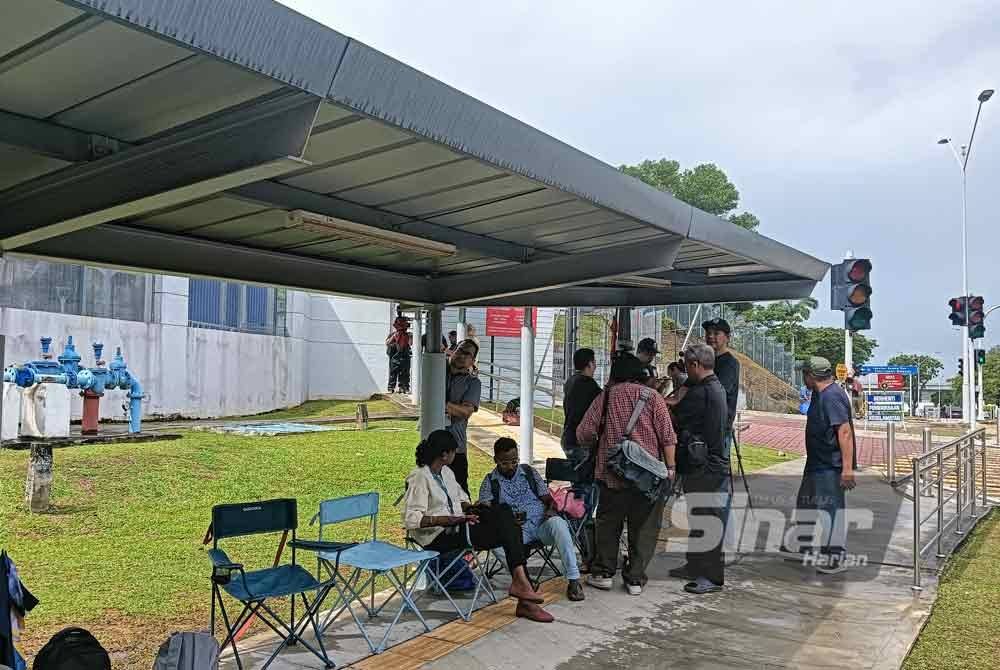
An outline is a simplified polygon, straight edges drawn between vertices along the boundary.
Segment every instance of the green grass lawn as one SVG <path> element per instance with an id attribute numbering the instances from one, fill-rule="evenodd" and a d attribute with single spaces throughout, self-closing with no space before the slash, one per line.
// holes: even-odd
<path id="1" fill-rule="evenodd" d="M 351 400 L 311 400 L 295 407 L 249 416 L 244 418 L 275 420 L 289 420 L 339 416 L 355 416 L 357 405 L 363 401 Z M 389 400 L 364 400 L 368 407 L 369 415 L 378 415 L 401 414 L 402 410 L 398 405 Z"/>
<path id="2" fill-rule="evenodd" d="M 744 469 L 748 472 L 752 472 L 781 463 L 796 459 L 802 457 L 798 454 L 789 454 L 767 447 L 749 444 L 741 444 L 740 448 Z M 733 469 L 738 475 L 738 469 L 735 460 L 735 454 L 732 454 Z"/>
<path id="3" fill-rule="evenodd" d="M 903 670 L 938 670 L 944 668 L 960 668 L 964 670 L 994 670 L 1000 666 L 1000 559 L 1000 512 L 994 510 L 989 518 L 981 522 L 963 548 L 950 559 L 940 581 L 938 595 L 928 622 L 903 665 Z"/>
<path id="4" fill-rule="evenodd" d="M 176 441 L 75 447 L 55 451 L 53 514 L 26 514 L 22 496 L 28 452 L 0 450 L 0 543 L 14 559 L 23 578 L 42 604 L 28 616 L 27 648 L 34 652 L 55 630 L 78 624 L 93 631 L 106 647 L 122 654 L 114 667 L 149 668 L 153 650 L 172 630 L 205 628 L 209 603 L 208 563 L 202 542 L 214 504 L 283 497 L 298 498 L 301 537 L 315 537 L 316 531 L 307 524 L 323 499 L 374 490 L 381 493 L 380 536 L 399 543 L 403 538 L 398 509 L 392 506 L 413 463 L 417 435 L 413 421 L 378 422 L 367 432 L 342 431 L 261 439 L 192 431 Z M 224 543 L 233 558 L 249 566 L 264 567 L 273 560 L 278 536 L 264 536 Z M 470 480 L 479 481 L 493 464 L 479 451 L 470 452 Z M 362 526 L 346 527 L 345 539 Z"/>

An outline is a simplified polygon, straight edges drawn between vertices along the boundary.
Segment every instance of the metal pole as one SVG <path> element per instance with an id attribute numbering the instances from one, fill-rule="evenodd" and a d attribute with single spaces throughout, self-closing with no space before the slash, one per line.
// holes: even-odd
<path id="1" fill-rule="evenodd" d="M 968 441 L 969 453 L 969 457 L 968 461 L 969 465 L 970 503 L 970 518 L 974 519 L 976 515 L 976 439 L 973 435 Z"/>
<path id="2" fill-rule="evenodd" d="M 929 427 L 924 427 L 922 433 L 922 453 L 924 454 L 928 453 L 931 449 L 932 443 L 932 429 Z"/>
<path id="3" fill-rule="evenodd" d="M 988 510 L 987 477 L 987 449 L 985 431 L 982 438 L 982 470 L 981 474 L 982 480 L 982 505 L 984 510 Z"/>
<path id="4" fill-rule="evenodd" d="M 849 374 L 853 374 L 853 333 L 845 328 L 845 345 L 844 362 Z"/>
<path id="5" fill-rule="evenodd" d="M 963 385 L 965 397 L 963 403 L 963 416 L 972 431 L 975 424 L 974 415 L 972 383 L 973 368 L 968 343 L 969 321 L 969 311 L 968 298 L 969 294 L 968 281 L 967 250 L 967 184 L 965 164 L 963 162 L 962 175 L 962 294 L 965 298 L 965 321 L 966 325 L 961 332 L 964 344 L 963 350 L 965 375 L 963 377 Z"/>
<path id="6" fill-rule="evenodd" d="M 914 573 L 912 589 L 915 591 L 921 591 L 920 558 L 921 553 L 920 538 L 921 522 L 920 499 L 919 483 L 914 476 L 913 514 L 913 567 Z M 913 457 L 911 461 L 913 473 L 917 473 L 919 466 L 919 457 Z M 890 422 L 889 426 L 893 426 Z"/>
<path id="7" fill-rule="evenodd" d="M 937 454 L 937 546 L 936 557 L 939 559 L 946 557 L 942 550 L 942 539 L 944 523 L 943 521 L 944 487 L 943 454 L 940 450 Z"/>
<path id="8" fill-rule="evenodd" d="M 533 464 L 533 433 L 534 353 L 533 309 L 527 306 L 523 311 L 523 323 L 521 331 L 520 415 L 520 443 L 519 447 L 520 463 Z"/>
<path id="9" fill-rule="evenodd" d="M 964 534 L 962 530 L 962 515 L 964 506 L 963 501 L 963 488 L 962 471 L 963 467 L 962 456 L 962 442 L 956 443 L 956 489 L 955 493 L 957 508 L 955 535 L 960 535 Z"/>
<path id="10" fill-rule="evenodd" d="M 685 350 L 699 316 L 702 306 L 701 304 L 698 304 L 694 315 L 689 324 L 688 329 L 682 344 L 681 351 Z"/>
<path id="11" fill-rule="evenodd" d="M 411 349 L 414 350 L 412 354 L 411 389 L 411 397 L 414 404 L 419 406 L 420 402 L 420 384 L 423 350 L 421 344 L 423 332 L 423 314 L 421 309 L 416 309 L 414 315 L 414 343 Z"/>
<path id="12" fill-rule="evenodd" d="M 460 342 L 467 339 L 467 319 L 466 308 L 460 307 L 458 310 L 458 321 L 456 329 L 457 331 L 457 341 Z"/>
<path id="13" fill-rule="evenodd" d="M 983 371 L 983 366 L 978 364 L 978 358 L 976 361 L 977 383 L 978 394 L 977 401 L 977 421 L 985 421 L 985 404 L 984 400 Z"/>
<path id="14" fill-rule="evenodd" d="M 435 430 L 445 428 L 447 421 L 445 410 L 446 404 L 446 394 L 447 356 L 443 353 L 439 353 L 442 324 L 442 310 L 440 306 L 433 306 L 428 309 L 427 350 L 422 353 L 420 403 L 420 437 L 425 438 Z"/>
<path id="15" fill-rule="evenodd" d="M 895 436 L 895 424 L 891 421 L 887 423 L 887 449 L 888 453 L 887 468 L 887 477 L 891 485 L 896 483 L 895 472 L 895 455 L 896 451 Z M 916 480 L 916 470 L 913 471 L 914 476 L 915 486 L 919 483 Z"/>

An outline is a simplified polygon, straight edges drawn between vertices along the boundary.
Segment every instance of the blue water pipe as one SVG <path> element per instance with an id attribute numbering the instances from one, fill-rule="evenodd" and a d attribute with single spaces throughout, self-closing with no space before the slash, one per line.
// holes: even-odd
<path id="1" fill-rule="evenodd" d="M 64 350 L 57 360 L 53 360 L 50 351 L 51 337 L 40 338 L 42 359 L 27 362 L 19 366 L 10 366 L 4 372 L 4 381 L 13 383 L 24 389 L 40 383 L 58 383 L 83 392 L 88 391 L 97 396 L 103 396 L 106 390 L 120 389 L 128 391 L 129 433 L 139 433 L 141 429 L 141 402 L 144 396 L 140 382 L 128 369 L 119 346 L 110 365 L 106 367 L 102 357 L 104 345 L 99 342 L 93 343 L 96 366 L 91 368 L 80 367 L 81 358 L 70 335 L 67 340 Z"/>

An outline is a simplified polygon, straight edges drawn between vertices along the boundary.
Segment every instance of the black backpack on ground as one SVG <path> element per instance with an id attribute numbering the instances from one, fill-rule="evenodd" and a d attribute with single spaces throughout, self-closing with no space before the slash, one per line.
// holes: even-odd
<path id="1" fill-rule="evenodd" d="M 32 667 L 33 670 L 112 670 L 109 655 L 92 634 L 82 628 L 67 628 L 54 635 L 37 654 Z"/>

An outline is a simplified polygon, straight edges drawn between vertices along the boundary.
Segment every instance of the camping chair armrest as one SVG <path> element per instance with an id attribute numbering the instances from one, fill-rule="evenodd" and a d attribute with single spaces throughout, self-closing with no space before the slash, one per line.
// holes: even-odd
<path id="1" fill-rule="evenodd" d="M 359 543 L 351 542 L 338 542 L 297 539 L 290 542 L 289 545 L 297 549 L 320 552 L 335 552 L 339 553 L 355 546 Z"/>
<path id="2" fill-rule="evenodd" d="M 209 550 L 209 557 L 213 565 L 211 580 L 217 585 L 222 586 L 229 583 L 233 572 L 239 572 L 245 589 L 249 592 L 246 582 L 246 576 L 243 564 L 231 562 L 223 551 L 216 550 Z"/>

